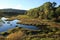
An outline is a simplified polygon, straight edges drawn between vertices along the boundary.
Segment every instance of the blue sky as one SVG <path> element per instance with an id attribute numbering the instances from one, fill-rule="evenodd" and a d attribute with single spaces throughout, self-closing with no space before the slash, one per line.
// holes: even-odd
<path id="1" fill-rule="evenodd" d="M 51 2 L 55 2 L 59 5 L 60 4 L 60 0 L 0 0 L 0 9 L 7 8 L 19 9 L 23 9 L 27 10 L 33 8 L 40 6 L 44 3 L 50 1 Z"/>

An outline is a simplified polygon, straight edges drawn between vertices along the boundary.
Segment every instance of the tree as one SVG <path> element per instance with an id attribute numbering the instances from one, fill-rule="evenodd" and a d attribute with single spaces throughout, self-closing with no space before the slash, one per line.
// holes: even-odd
<path id="1" fill-rule="evenodd" d="M 55 8 L 56 4 L 55 2 L 51 3 L 52 2 L 47 2 L 43 4 L 43 5 L 33 9 L 31 9 L 27 11 L 27 15 L 34 18 L 38 18 L 38 17 L 42 19 L 53 19 L 56 18 L 54 19 L 58 18 L 59 15 L 60 17 L 60 10 L 59 12 L 60 8 L 60 7 L 56 7 Z"/>
<path id="2" fill-rule="evenodd" d="M 56 19 L 59 15 L 60 16 L 60 7 L 56 9 Z"/>
<path id="3" fill-rule="evenodd" d="M 45 16 L 46 20 L 51 12 L 52 7 L 52 3 L 50 2 L 46 2 L 44 5 L 44 18 Z"/>
<path id="4" fill-rule="evenodd" d="M 56 4 L 54 1 L 52 4 L 53 13 L 54 13 L 53 17 L 57 16 L 56 15 L 55 10 L 56 12 L 56 6 L 55 8 Z"/>
<path id="5" fill-rule="evenodd" d="M 55 8 L 56 4 L 56 2 L 53 2 L 52 5 L 53 8 Z"/>

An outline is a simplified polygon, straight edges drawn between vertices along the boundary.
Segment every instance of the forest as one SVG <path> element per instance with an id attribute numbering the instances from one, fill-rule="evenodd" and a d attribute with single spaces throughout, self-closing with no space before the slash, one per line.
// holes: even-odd
<path id="1" fill-rule="evenodd" d="M 26 13 L 26 15 L 31 16 L 29 17 L 37 18 L 50 20 L 54 20 L 58 22 L 60 18 L 60 4 L 59 6 L 55 6 L 58 4 L 54 2 L 53 3 L 49 2 L 44 3 L 43 5 L 33 9 L 28 10 Z"/>

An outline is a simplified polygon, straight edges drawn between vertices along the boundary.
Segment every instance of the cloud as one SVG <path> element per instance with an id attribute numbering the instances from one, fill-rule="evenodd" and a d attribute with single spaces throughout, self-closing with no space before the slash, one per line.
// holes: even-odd
<path id="1" fill-rule="evenodd" d="M 19 4 L 14 5 L 10 5 L 4 4 L 6 5 L 2 4 L 4 5 L 0 5 L 0 9 L 8 8 L 19 9 L 23 9 L 23 6 Z"/>
<path id="2" fill-rule="evenodd" d="M 16 5 L 11 8 L 18 9 L 23 9 L 23 6 L 19 4 L 20 5 Z"/>

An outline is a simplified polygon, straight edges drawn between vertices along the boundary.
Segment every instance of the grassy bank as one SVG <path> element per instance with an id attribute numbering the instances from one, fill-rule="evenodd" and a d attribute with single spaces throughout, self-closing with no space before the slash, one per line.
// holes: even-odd
<path id="1" fill-rule="evenodd" d="M 8 20 L 11 20 L 11 19 L 14 20 L 14 19 L 17 19 L 20 20 L 21 22 L 18 22 L 18 24 L 27 24 L 27 25 L 34 25 L 37 26 L 40 30 L 29 30 L 29 29 L 23 29 L 23 28 L 19 28 L 18 26 L 17 28 L 8 31 L 9 35 L 6 36 L 10 38 L 12 35 L 14 35 L 14 34 L 17 35 L 17 33 L 15 34 L 15 32 L 19 32 L 20 31 L 22 32 L 22 35 L 24 33 L 24 36 L 20 37 L 20 35 L 18 35 L 18 37 L 16 36 L 17 39 L 19 40 L 60 40 L 60 23 L 58 23 L 51 20 L 46 20 L 47 19 L 31 18 L 29 16 L 26 15 L 20 15 L 15 17 L 11 17 L 11 18 L 9 18 Z M 11 39 L 14 39 L 15 37 Z M 11 33 L 11 36 L 10 36 Z M 20 38 L 22 38 L 20 39 Z M 20 34 L 20 33 L 19 33 Z M 19 37 L 20 37 L 20 38 Z"/>
<path id="2" fill-rule="evenodd" d="M 60 40 L 60 29 L 55 30 L 55 31 L 49 28 L 49 30 L 45 29 L 43 30 L 45 31 L 39 30 L 33 30 L 25 29 L 18 27 L 15 28 L 10 30 L 9 30 L 1 35 L 4 35 L 0 37 L 0 40 L 2 38 L 4 40 Z M 54 29 L 55 29 L 55 28 L 54 27 Z M 8 33 L 8 34 L 7 35 L 7 33 Z"/>

